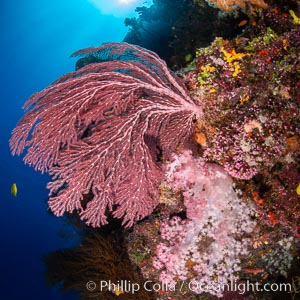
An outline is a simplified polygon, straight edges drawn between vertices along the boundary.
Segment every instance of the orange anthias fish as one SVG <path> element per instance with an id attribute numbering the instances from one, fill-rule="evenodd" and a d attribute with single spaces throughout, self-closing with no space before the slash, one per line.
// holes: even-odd
<path id="1" fill-rule="evenodd" d="M 240 27 L 245 26 L 248 22 L 248 20 L 243 20 L 239 22 L 238 27 Z"/>

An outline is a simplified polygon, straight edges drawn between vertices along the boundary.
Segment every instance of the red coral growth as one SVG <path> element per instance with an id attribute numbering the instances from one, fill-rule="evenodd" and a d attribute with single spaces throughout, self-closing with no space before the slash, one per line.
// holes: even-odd
<path id="1" fill-rule="evenodd" d="M 126 44 L 110 43 L 96 49 L 87 49 L 87 54 L 105 50 L 105 56 L 112 50 L 119 55 L 123 53 L 122 59 L 126 57 L 127 61 L 116 60 L 90 64 L 76 71 L 63 76 L 47 88 L 29 98 L 23 107 L 29 110 L 19 122 L 13 132 L 10 142 L 12 154 L 19 154 L 28 148 L 24 161 L 42 172 L 47 171 L 52 177 L 53 181 L 48 184 L 50 191 L 49 207 L 58 217 L 67 212 L 79 211 L 81 218 L 88 224 L 95 227 L 108 223 L 105 213 L 107 208 L 118 218 L 123 218 L 123 225 L 130 226 L 136 221 L 150 214 L 157 203 L 158 189 L 162 175 L 156 153 L 157 145 L 167 156 L 182 141 L 190 139 L 195 115 L 201 115 L 201 110 L 192 100 L 179 80 L 168 69 L 165 63 L 154 53 L 139 47 Z M 93 192 L 93 197 L 84 208 L 82 203 L 83 195 Z M 79 53 L 84 56 L 85 51 Z M 125 57 L 130 52 L 131 56 Z"/>

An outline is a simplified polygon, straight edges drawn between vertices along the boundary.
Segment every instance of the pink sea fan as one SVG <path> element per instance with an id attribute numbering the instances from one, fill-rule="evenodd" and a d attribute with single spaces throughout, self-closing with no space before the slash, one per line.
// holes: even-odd
<path id="1" fill-rule="evenodd" d="M 94 54 L 99 56 L 103 53 L 118 60 L 106 61 L 90 64 L 76 71 L 63 76 L 48 87 L 30 97 L 23 107 L 28 110 L 13 131 L 10 146 L 13 154 L 19 154 L 27 148 L 24 161 L 42 172 L 47 171 L 52 177 L 52 182 L 47 184 L 50 191 L 49 206 L 58 217 L 67 212 L 78 211 L 81 218 L 94 228 L 107 223 L 106 210 L 112 211 L 114 217 L 123 218 L 123 225 L 132 226 L 134 222 L 150 214 L 157 204 L 158 190 L 162 175 L 156 152 L 156 147 L 160 148 L 165 155 L 169 155 L 180 142 L 190 138 L 194 119 L 202 114 L 200 107 L 193 102 L 180 80 L 169 71 L 165 63 L 154 53 L 139 47 L 121 43 L 109 43 L 97 48 L 82 50 L 78 52 L 81 56 Z M 87 204 L 85 208 L 82 204 L 83 194 L 93 193 L 93 198 Z"/>

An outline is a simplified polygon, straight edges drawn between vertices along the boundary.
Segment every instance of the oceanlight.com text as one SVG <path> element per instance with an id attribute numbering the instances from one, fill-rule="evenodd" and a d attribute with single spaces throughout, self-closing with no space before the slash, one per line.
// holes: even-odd
<path id="1" fill-rule="evenodd" d="M 225 292 L 227 291 L 236 292 L 242 295 L 249 292 L 251 293 L 260 292 L 280 292 L 293 293 L 293 287 L 291 283 L 267 283 L 263 284 L 258 282 L 253 283 L 248 280 L 244 282 L 231 281 L 227 284 L 223 284 L 219 285 L 215 283 L 208 284 L 196 281 L 179 281 L 174 285 L 148 280 L 143 283 L 132 282 L 129 280 L 120 280 L 116 281 L 106 280 L 102 280 L 98 282 L 89 280 L 86 284 L 87 290 L 92 291 L 97 290 L 101 292 L 107 291 L 123 293 L 129 293 L 134 294 L 143 289 L 143 290 L 151 292 L 157 292 L 161 291 L 170 292 L 182 292 L 188 290 L 200 294 L 206 292 Z"/>

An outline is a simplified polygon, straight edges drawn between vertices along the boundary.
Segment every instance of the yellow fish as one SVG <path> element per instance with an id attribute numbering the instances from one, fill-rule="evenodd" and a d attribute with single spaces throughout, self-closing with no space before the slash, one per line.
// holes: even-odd
<path id="1" fill-rule="evenodd" d="M 11 193 L 15 198 L 17 195 L 17 187 L 16 183 L 13 183 L 11 186 Z"/>
<path id="2" fill-rule="evenodd" d="M 299 196 L 300 194 L 300 182 L 298 186 L 296 189 L 296 192 Z"/>

